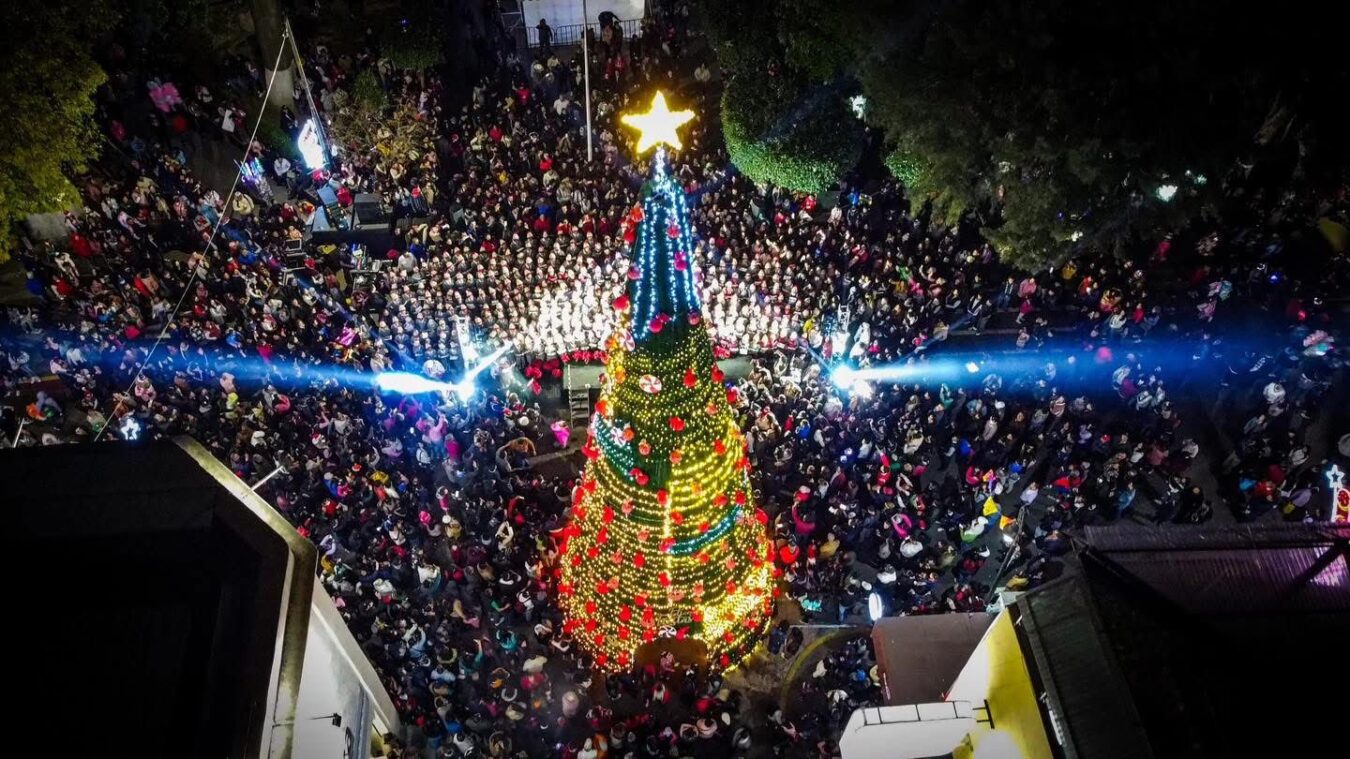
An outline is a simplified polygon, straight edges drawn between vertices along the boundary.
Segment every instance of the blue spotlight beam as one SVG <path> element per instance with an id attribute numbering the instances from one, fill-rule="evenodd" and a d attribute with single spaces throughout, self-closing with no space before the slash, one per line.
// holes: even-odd
<path id="1" fill-rule="evenodd" d="M 383 372 L 374 376 L 373 385 L 384 392 L 395 392 L 410 395 L 432 392 L 454 393 L 462 401 L 466 401 L 473 396 L 476 386 L 476 377 L 513 348 L 513 344 L 508 342 L 490 354 L 482 361 L 468 370 L 461 379 L 453 383 L 431 379 L 419 374 L 407 372 Z"/>
<path id="2" fill-rule="evenodd" d="M 982 383 L 992 375 L 1013 383 L 1044 380 L 1065 393 L 1109 389 L 1113 370 L 1129 366 L 1136 381 L 1155 372 L 1171 387 L 1207 386 L 1218 383 L 1226 366 L 1228 372 L 1246 372 L 1258 361 L 1258 356 L 1268 357 L 1281 348 L 1275 340 L 1251 338 L 1239 341 L 1211 342 L 1207 344 L 1215 356 L 1198 351 L 1201 341 L 1163 338 L 1138 343 L 1094 341 L 1091 345 L 1066 339 L 1037 349 L 984 352 L 952 352 L 915 354 L 888 364 L 858 367 L 839 363 L 828 373 L 833 384 L 847 391 L 859 383 L 968 385 Z M 1299 349 L 1283 346 L 1286 353 Z"/>
<path id="3" fill-rule="evenodd" d="M 420 393 L 449 391 L 454 388 L 454 384 L 430 379 L 422 375 L 408 372 L 382 372 L 374 376 L 373 383 L 377 389 L 387 392 L 395 392 L 407 395 L 422 394 Z"/>

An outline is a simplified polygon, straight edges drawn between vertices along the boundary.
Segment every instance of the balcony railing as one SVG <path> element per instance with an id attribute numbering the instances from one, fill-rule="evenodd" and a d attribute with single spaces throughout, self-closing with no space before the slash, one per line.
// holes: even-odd
<path id="1" fill-rule="evenodd" d="M 552 40 L 551 44 L 555 47 L 581 44 L 583 31 L 588 24 L 572 24 L 552 27 Z M 615 22 L 620 26 L 625 40 L 630 40 L 641 32 L 641 19 L 633 20 L 619 20 Z M 540 47 L 538 27 L 526 27 L 527 41 L 530 48 Z M 601 33 L 601 25 L 597 22 L 589 24 L 594 35 L 592 39 L 598 41 Z"/>

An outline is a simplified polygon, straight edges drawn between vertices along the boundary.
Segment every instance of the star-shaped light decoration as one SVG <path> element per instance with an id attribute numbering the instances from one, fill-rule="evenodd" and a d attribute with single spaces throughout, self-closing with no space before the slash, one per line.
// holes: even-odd
<path id="1" fill-rule="evenodd" d="M 649 111 L 645 113 L 631 113 L 622 115 L 621 120 L 623 124 L 639 131 L 637 154 L 641 155 L 651 148 L 663 143 L 679 150 L 682 146 L 676 129 L 694 118 L 693 112 L 688 110 L 670 111 L 662 92 L 656 91 Z"/>

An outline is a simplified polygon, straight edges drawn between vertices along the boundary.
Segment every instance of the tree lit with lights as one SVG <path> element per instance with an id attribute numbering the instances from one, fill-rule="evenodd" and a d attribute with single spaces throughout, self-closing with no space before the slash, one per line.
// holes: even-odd
<path id="1" fill-rule="evenodd" d="M 715 363 L 712 344 L 700 312 L 693 268 L 694 243 L 685 193 L 671 175 L 664 147 L 657 147 L 640 205 L 628 214 L 637 231 L 627 291 L 614 302 L 621 326 L 607 346 L 609 356 L 602 390 L 583 450 L 587 459 L 564 536 L 558 571 L 558 594 L 566 616 L 565 630 L 594 655 L 597 668 L 613 670 L 633 666 L 641 647 L 666 638 L 702 642 L 712 669 L 729 668 L 753 649 L 773 613 L 775 575 L 765 513 L 754 504 L 745 442 L 730 408 L 736 393 Z M 693 116 L 688 112 L 670 112 L 659 93 L 649 113 L 626 116 L 623 123 L 641 130 L 640 152 L 661 143 L 679 146 L 675 128 Z"/>

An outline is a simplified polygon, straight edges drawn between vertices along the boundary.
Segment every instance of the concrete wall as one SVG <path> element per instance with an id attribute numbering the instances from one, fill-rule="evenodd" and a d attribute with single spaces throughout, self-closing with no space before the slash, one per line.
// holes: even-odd
<path id="1" fill-rule="evenodd" d="M 315 583 L 294 734 L 292 756 L 302 759 L 336 759 L 368 757 L 372 731 L 401 733 L 394 705 L 380 683 L 377 675 L 343 622 L 337 609 L 320 584 Z M 329 717 L 335 713 L 341 716 L 341 726 L 334 726 Z"/>
<path id="2" fill-rule="evenodd" d="M 62 212 L 51 213 L 31 214 L 24 220 L 28 233 L 35 241 L 62 241 L 67 238 L 68 230 L 65 225 L 65 217 Z M 78 211 L 78 205 L 73 209 Z"/>
<path id="3" fill-rule="evenodd" d="M 843 759 L 918 759 L 947 755 L 977 726 L 970 704 L 966 702 L 939 702 L 922 704 L 863 708 L 853 713 L 838 741 Z"/>

